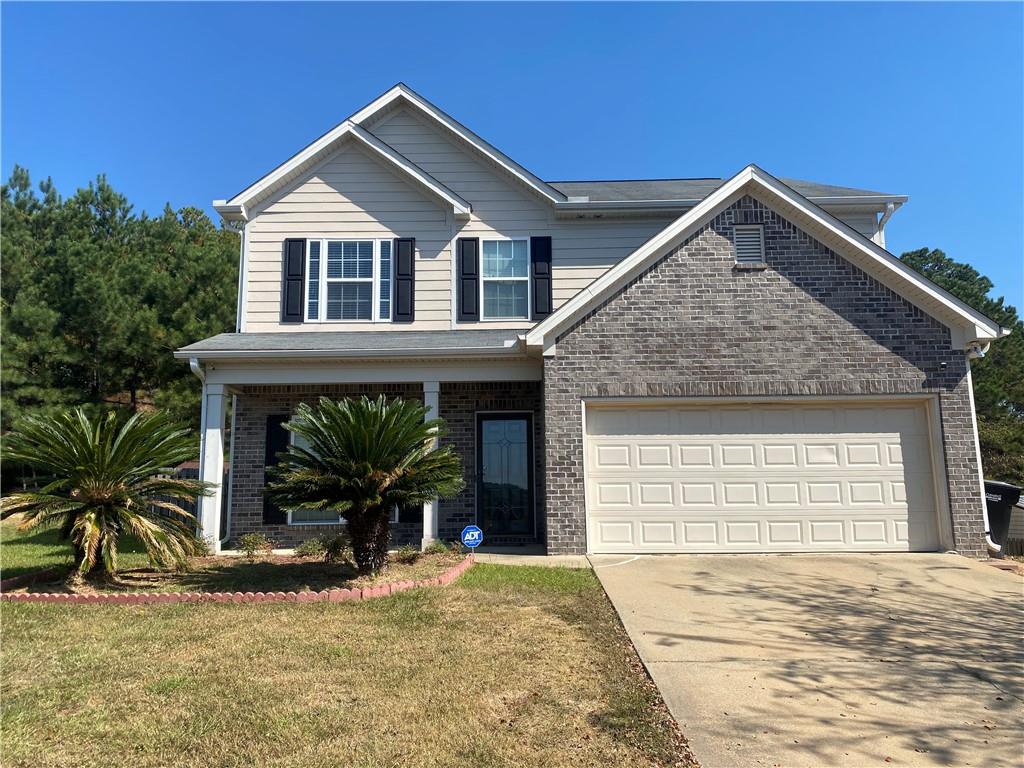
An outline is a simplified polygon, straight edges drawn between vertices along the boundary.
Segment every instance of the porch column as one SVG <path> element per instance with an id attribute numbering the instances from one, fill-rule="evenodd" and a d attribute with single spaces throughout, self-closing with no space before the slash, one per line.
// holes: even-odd
<path id="1" fill-rule="evenodd" d="M 438 500 L 434 499 L 423 504 L 423 535 L 420 548 L 425 549 L 430 544 L 438 539 L 439 528 L 438 523 Z M 439 381 L 424 381 L 423 386 L 424 391 L 423 404 L 429 409 L 425 417 L 426 419 L 437 418 L 439 413 Z M 434 449 L 438 444 L 438 440 L 434 437 L 433 444 Z"/>
<path id="2" fill-rule="evenodd" d="M 211 495 L 200 497 L 197 505 L 198 521 L 201 527 L 201 535 L 209 543 L 212 552 L 219 552 L 221 535 L 220 526 L 223 492 L 224 446 L 223 435 L 225 412 L 226 389 L 224 385 L 204 383 L 202 397 L 201 434 L 199 479 L 212 484 Z"/>

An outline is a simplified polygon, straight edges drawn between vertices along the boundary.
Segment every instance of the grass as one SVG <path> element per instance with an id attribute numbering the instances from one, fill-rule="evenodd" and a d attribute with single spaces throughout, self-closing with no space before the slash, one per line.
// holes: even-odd
<path id="1" fill-rule="evenodd" d="M 2 605 L 4 662 L 0 687 L 5 766 L 303 766 L 444 768 L 448 766 L 691 766 L 688 750 L 634 652 L 592 571 L 480 564 L 450 587 L 418 590 L 364 603 L 123 606 L 72 606 L 8 603 Z"/>
<path id="2" fill-rule="evenodd" d="M 389 581 L 416 580 L 436 577 L 462 560 L 463 555 L 456 553 L 423 555 L 414 563 L 393 563 L 379 575 L 359 577 L 351 564 L 326 564 L 320 557 L 264 556 L 254 561 L 234 556 L 194 558 L 186 572 L 158 571 L 150 568 L 144 551 L 137 541 L 128 538 L 119 555 L 119 572 L 117 582 L 111 585 L 88 585 L 77 590 L 82 592 L 113 591 L 176 592 L 225 591 L 296 591 L 364 587 Z M 50 592 L 66 592 L 62 574 L 72 565 L 72 552 L 69 543 L 58 541 L 54 530 L 23 533 L 17 530 L 15 521 L 9 520 L 0 523 L 0 567 L 5 578 L 52 568 L 62 572 L 57 579 L 39 580 L 17 591 Z"/>
<path id="3" fill-rule="evenodd" d="M 67 569 L 71 567 L 73 559 L 71 544 L 58 541 L 56 529 L 42 529 L 21 533 L 17 529 L 17 518 L 11 518 L 0 522 L 0 572 L 3 578 L 9 578 L 46 569 Z M 146 567 L 148 560 L 141 545 L 131 537 L 126 537 L 122 542 L 119 557 L 120 566 L 127 569 Z"/>
<path id="4" fill-rule="evenodd" d="M 413 564 L 393 563 L 384 571 L 372 576 L 358 576 L 352 564 L 327 564 L 320 558 L 299 558 L 292 556 L 270 556 L 251 561 L 235 556 L 206 557 L 193 559 L 188 570 L 180 572 L 159 571 L 149 568 L 119 571 L 115 583 L 86 585 L 75 590 L 79 592 L 178 592 L 315 591 L 337 588 L 360 588 L 388 582 L 434 578 L 459 563 L 464 556 L 454 553 L 434 555 L 424 555 Z M 23 589 L 35 592 L 57 592 L 68 591 L 62 579 L 37 581 Z"/>

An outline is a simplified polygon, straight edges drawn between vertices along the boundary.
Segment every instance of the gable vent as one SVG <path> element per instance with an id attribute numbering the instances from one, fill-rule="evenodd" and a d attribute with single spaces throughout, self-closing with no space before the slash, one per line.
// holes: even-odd
<path id="1" fill-rule="evenodd" d="M 764 250 L 763 227 L 759 225 L 744 225 L 734 227 L 734 235 L 737 263 L 764 263 Z"/>

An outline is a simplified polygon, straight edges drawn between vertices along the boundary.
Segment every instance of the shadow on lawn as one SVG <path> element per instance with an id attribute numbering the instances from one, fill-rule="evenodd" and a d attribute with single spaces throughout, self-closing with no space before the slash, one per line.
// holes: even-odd
<path id="1" fill-rule="evenodd" d="M 150 568 L 126 569 L 119 572 L 114 582 L 94 585 L 105 591 L 166 592 L 282 592 L 310 590 L 317 591 L 348 586 L 358 576 L 354 568 L 347 564 L 327 564 L 320 560 L 300 561 L 250 561 L 240 559 L 236 562 L 199 560 L 191 569 L 183 571 L 161 571 Z M 66 592 L 64 583 L 52 580 L 35 582 L 25 588 L 30 592 Z"/>
<path id="2" fill-rule="evenodd" d="M 73 565 L 73 558 L 71 544 L 58 538 L 58 531 L 54 529 L 42 529 L 33 531 L 12 533 L 6 531 L 0 546 L 0 566 L 3 578 L 7 579 L 46 570 L 66 571 Z M 139 541 L 133 537 L 124 537 L 120 543 L 119 551 L 121 556 L 135 562 L 146 559 L 145 550 Z M 15 524 L 8 522 L 4 525 L 13 531 Z"/>

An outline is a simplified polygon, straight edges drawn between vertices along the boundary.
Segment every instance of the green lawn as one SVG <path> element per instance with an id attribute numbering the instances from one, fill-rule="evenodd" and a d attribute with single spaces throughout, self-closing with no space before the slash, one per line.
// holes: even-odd
<path id="1" fill-rule="evenodd" d="M 452 586 L 412 591 L 365 603 L 123 606 L 71 606 L 3 603 L 3 668 L 0 689 L 5 766 L 303 766 L 423 766 L 690 766 L 687 748 L 644 672 L 596 578 L 590 571 L 478 565 Z"/>
<path id="2" fill-rule="evenodd" d="M 69 543 L 57 541 L 57 532 L 53 529 L 24 533 L 16 531 L 17 522 L 13 518 L 0 522 L 0 573 L 3 578 L 9 578 L 31 572 L 52 568 L 69 568 L 72 563 L 72 550 Z M 129 538 L 123 542 L 119 560 L 122 568 L 137 568 L 146 566 L 148 561 L 143 551 L 137 542 Z"/>

